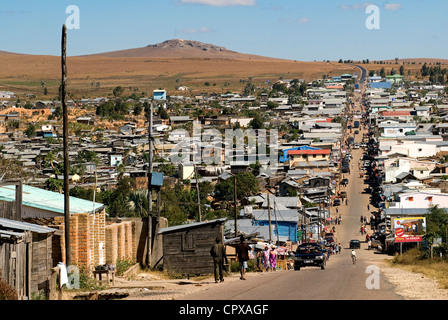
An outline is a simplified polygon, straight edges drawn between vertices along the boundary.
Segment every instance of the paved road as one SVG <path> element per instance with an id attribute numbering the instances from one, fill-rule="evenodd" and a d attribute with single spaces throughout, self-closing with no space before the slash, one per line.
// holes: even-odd
<path id="1" fill-rule="evenodd" d="M 367 300 L 371 299 L 378 300 L 404 300 L 401 296 L 394 293 L 394 286 L 383 277 L 376 266 L 388 257 L 365 249 L 367 244 L 363 243 L 361 249 L 357 250 L 358 260 L 356 265 L 352 264 L 348 247 L 348 242 L 352 239 L 364 240 L 364 236 L 360 235 L 360 215 L 370 216 L 367 207 L 370 195 L 365 190 L 364 180 L 359 177 L 358 162 L 363 152 L 362 148 L 352 151 L 353 156 L 351 172 L 349 176 L 349 185 L 345 188 L 347 192 L 349 203 L 339 207 L 339 211 L 342 215 L 342 224 L 336 227 L 337 241 L 341 243 L 343 249 L 341 254 L 331 256 L 326 269 L 314 268 L 302 268 L 299 272 L 294 270 L 270 272 L 252 276 L 249 272 L 247 281 L 240 281 L 218 284 L 210 289 L 182 297 L 182 300 Z M 360 141 L 362 137 L 362 131 L 356 137 L 356 141 Z M 336 216 L 335 208 L 331 213 Z M 379 276 L 373 280 L 374 274 Z"/>
<path id="2" fill-rule="evenodd" d="M 367 71 L 363 66 L 359 65 L 354 65 L 357 67 L 360 69 L 361 69 L 361 76 L 359 80 L 360 85 L 365 84 L 367 79 Z"/>

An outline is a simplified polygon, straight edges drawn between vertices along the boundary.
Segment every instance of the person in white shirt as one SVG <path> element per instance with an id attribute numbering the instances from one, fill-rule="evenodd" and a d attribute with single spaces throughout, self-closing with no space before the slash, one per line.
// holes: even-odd
<path id="1" fill-rule="evenodd" d="M 356 260 L 356 254 L 355 250 L 352 250 L 351 253 L 352 262 L 355 264 Z"/>

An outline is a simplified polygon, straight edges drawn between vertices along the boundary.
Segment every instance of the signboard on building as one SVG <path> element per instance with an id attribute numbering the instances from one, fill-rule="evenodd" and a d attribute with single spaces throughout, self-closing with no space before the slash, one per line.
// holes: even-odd
<path id="1" fill-rule="evenodd" d="M 395 218 L 393 222 L 393 227 L 395 238 L 395 243 L 414 242 L 422 242 L 422 238 L 426 231 L 426 219 L 423 217 L 410 217 L 406 218 Z"/>

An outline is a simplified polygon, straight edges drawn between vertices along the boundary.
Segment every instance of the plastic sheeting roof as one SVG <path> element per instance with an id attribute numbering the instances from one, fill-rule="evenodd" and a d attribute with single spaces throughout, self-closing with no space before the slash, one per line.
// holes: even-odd
<path id="1" fill-rule="evenodd" d="M 22 205 L 40 209 L 58 213 L 64 214 L 64 195 L 59 193 L 25 185 L 23 185 Z M 94 203 L 90 201 L 74 197 L 70 197 L 69 201 L 70 207 L 70 213 L 92 213 L 95 208 L 95 212 L 105 207 L 105 205 L 100 203 Z M 15 186 L 0 186 L 0 201 L 15 201 Z"/>

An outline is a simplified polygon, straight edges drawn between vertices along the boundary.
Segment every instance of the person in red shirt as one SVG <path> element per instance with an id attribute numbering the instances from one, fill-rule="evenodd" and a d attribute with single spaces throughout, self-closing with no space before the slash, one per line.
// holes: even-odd
<path id="1" fill-rule="evenodd" d="M 245 241 L 244 236 L 240 236 L 240 243 L 236 245 L 236 256 L 240 264 L 240 272 L 241 276 L 240 279 L 242 280 L 246 280 L 246 271 L 248 267 L 247 262 L 249 259 L 249 252 L 250 248 L 248 244 Z"/>

